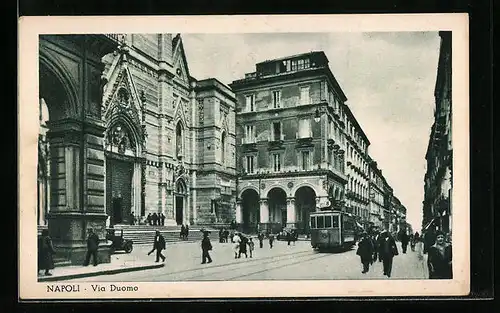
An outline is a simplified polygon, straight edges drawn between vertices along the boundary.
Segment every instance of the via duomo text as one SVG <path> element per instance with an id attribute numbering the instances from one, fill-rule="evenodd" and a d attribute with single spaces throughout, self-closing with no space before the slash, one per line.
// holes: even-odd
<path id="1" fill-rule="evenodd" d="M 90 287 L 82 287 L 78 284 L 52 284 L 47 286 L 47 293 L 74 293 L 90 291 L 93 292 L 135 292 L 139 291 L 139 286 L 122 286 L 113 284 L 107 285 L 103 285 L 91 284 Z"/>

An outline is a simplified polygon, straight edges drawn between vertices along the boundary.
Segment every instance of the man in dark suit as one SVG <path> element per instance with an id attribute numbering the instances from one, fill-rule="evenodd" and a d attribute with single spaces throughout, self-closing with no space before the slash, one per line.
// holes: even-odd
<path id="1" fill-rule="evenodd" d="M 201 245 L 202 251 L 202 264 L 209 263 L 213 262 L 210 256 L 209 251 L 212 250 L 212 246 L 208 234 L 209 236 L 209 232 L 208 231 L 204 231 L 203 233 L 203 237 Z M 208 259 L 208 263 L 207 261 Z"/>
<path id="2" fill-rule="evenodd" d="M 92 228 L 88 228 L 87 246 L 87 250 L 86 257 L 84 262 L 84 266 L 88 266 L 90 261 L 91 256 L 93 259 L 93 265 L 96 266 L 98 265 L 98 261 L 97 257 L 98 253 L 99 239 L 98 235 L 94 232 Z"/>
<path id="3" fill-rule="evenodd" d="M 154 262 L 159 262 L 160 257 L 164 263 L 166 257 L 162 254 L 162 250 L 166 248 L 166 243 L 164 238 L 161 234 L 160 231 L 156 230 L 155 235 L 154 243 L 153 245 L 153 249 L 147 254 L 149 255 L 155 251 L 156 249 L 156 261 Z"/>

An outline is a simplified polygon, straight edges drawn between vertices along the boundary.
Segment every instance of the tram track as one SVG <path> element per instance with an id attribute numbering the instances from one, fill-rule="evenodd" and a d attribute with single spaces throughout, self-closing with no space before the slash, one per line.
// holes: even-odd
<path id="1" fill-rule="evenodd" d="M 223 270 L 214 271 L 201 273 L 182 278 L 182 280 L 208 281 L 210 280 L 219 281 L 236 280 L 234 279 L 245 277 L 288 266 L 297 264 L 303 262 L 312 261 L 330 256 L 328 255 L 318 255 L 317 253 L 311 254 L 311 251 L 303 251 L 300 256 L 290 254 L 277 257 L 269 258 L 270 260 L 263 262 L 253 262 L 253 264 L 248 264 L 251 262 L 247 262 L 231 264 L 226 265 Z M 255 271 L 247 272 L 229 277 L 209 279 L 196 279 L 199 278 L 227 273 L 229 273 L 243 269 L 247 270 L 258 267 L 260 268 Z M 267 265 L 278 263 L 276 266 L 269 266 Z M 258 260 L 262 261 L 262 259 Z"/>

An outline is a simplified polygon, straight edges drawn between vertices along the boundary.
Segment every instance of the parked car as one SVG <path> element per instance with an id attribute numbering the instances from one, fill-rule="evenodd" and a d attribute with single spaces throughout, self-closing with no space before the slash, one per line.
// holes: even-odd
<path id="1" fill-rule="evenodd" d="M 133 241 L 128 239 L 124 239 L 123 236 L 123 229 L 119 230 L 118 230 L 111 228 L 106 230 L 108 231 L 107 232 L 106 239 L 112 242 L 110 249 L 112 254 L 116 251 L 124 251 L 128 253 L 132 252 L 133 248 Z"/>

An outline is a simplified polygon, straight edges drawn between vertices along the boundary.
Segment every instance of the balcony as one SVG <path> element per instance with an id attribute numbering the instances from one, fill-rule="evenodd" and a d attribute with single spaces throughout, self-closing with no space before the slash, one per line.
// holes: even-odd
<path id="1" fill-rule="evenodd" d="M 300 147 L 312 147 L 313 145 L 312 143 L 313 139 L 311 135 L 310 137 L 306 137 L 298 138 L 296 139 L 297 145 L 295 146 Z"/>
<path id="2" fill-rule="evenodd" d="M 257 151 L 256 142 L 243 142 L 241 146 L 242 147 L 242 151 L 246 152 L 253 151 Z"/>
<path id="3" fill-rule="evenodd" d="M 278 139 L 280 140 L 269 140 L 268 145 L 268 149 L 270 150 L 281 149 L 283 148 L 284 140 L 282 139 Z"/>

